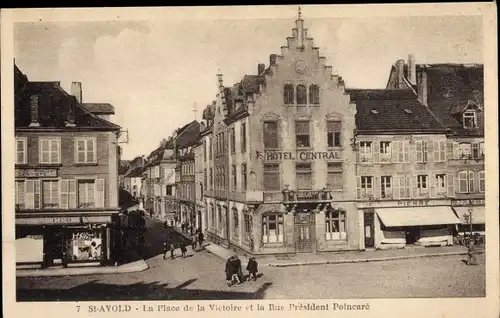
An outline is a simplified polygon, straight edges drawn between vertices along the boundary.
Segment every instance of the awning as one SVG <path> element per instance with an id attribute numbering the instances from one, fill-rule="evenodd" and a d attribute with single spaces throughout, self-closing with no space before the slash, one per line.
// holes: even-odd
<path id="1" fill-rule="evenodd" d="M 387 227 L 414 226 L 432 225 L 455 224 L 461 223 L 453 211 L 450 206 L 432 206 L 428 207 L 415 207 L 393 208 L 382 208 L 376 209 L 376 212 L 383 224 Z"/>
<path id="2" fill-rule="evenodd" d="M 472 224 L 485 224 L 485 207 L 483 206 L 473 206 L 472 209 Z M 468 220 L 467 219 L 469 215 L 469 207 L 455 207 L 453 208 L 463 224 L 469 224 Z"/>

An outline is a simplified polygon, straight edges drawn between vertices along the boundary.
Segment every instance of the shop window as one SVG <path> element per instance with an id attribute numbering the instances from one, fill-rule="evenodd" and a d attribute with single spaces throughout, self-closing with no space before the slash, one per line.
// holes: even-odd
<path id="1" fill-rule="evenodd" d="M 283 225 L 283 215 L 276 213 L 270 213 L 262 215 L 262 240 L 264 244 L 271 243 L 283 243 L 283 236 L 284 232 Z"/>
<path id="2" fill-rule="evenodd" d="M 233 227 L 233 235 L 236 239 L 239 235 L 239 214 L 237 209 L 235 208 L 232 209 Z"/>
<path id="3" fill-rule="evenodd" d="M 416 177 L 416 181 L 415 196 L 419 197 L 420 196 L 427 196 L 429 192 L 428 177 L 427 175 L 417 175 Z"/>
<path id="4" fill-rule="evenodd" d="M 24 209 L 25 207 L 25 185 L 26 185 L 25 181 L 15 181 L 15 201 L 16 209 Z"/>
<path id="5" fill-rule="evenodd" d="M 311 164 L 309 163 L 299 163 L 301 164 L 296 164 L 296 186 L 297 190 L 308 190 L 312 189 L 312 171 Z"/>
<path id="6" fill-rule="evenodd" d="M 368 141 L 361 141 L 363 142 L 359 142 L 359 154 L 360 162 L 371 162 L 372 160 L 372 142 Z"/>
<path id="7" fill-rule="evenodd" d="M 329 162 L 328 164 L 327 162 L 327 187 L 328 189 L 337 190 L 342 190 L 343 188 L 343 172 L 342 163 L 333 162 Z"/>
<path id="8" fill-rule="evenodd" d="M 298 85 L 296 89 L 297 101 L 297 105 L 306 105 L 307 103 L 307 90 L 306 86 L 302 85 Z"/>
<path id="9" fill-rule="evenodd" d="M 420 163 L 424 163 L 428 162 L 428 145 L 427 141 L 421 140 L 417 140 L 416 142 L 415 140 L 416 150 L 416 162 Z"/>
<path id="10" fill-rule="evenodd" d="M 337 210 L 330 210 L 325 213 L 326 236 L 326 240 L 329 241 L 347 240 L 346 225 L 346 212 Z"/>
<path id="11" fill-rule="evenodd" d="M 43 204 L 43 208 L 55 208 L 59 207 L 59 183 L 60 182 L 51 180 L 49 181 L 42 181 L 43 198 L 42 200 Z"/>
<path id="12" fill-rule="evenodd" d="M 359 176 L 361 177 L 357 177 L 357 198 L 360 199 L 366 199 L 373 196 L 373 177 L 371 176 Z"/>
<path id="13" fill-rule="evenodd" d="M 247 167 L 246 163 L 245 163 L 241 165 L 241 176 L 242 180 L 241 184 L 242 188 L 242 191 L 246 191 L 247 187 Z"/>
<path id="14" fill-rule="evenodd" d="M 380 150 L 379 158 L 380 162 L 390 162 L 391 160 L 392 153 L 391 148 L 391 142 L 389 141 L 380 141 Z"/>
<path id="15" fill-rule="evenodd" d="M 248 241 L 252 240 L 251 239 L 251 236 L 253 220 L 252 215 L 247 211 L 245 211 L 243 217 L 244 215 L 244 238 Z"/>
<path id="16" fill-rule="evenodd" d="M 474 172 L 472 171 L 461 171 L 458 173 L 459 193 L 473 193 L 474 191 Z"/>
<path id="17" fill-rule="evenodd" d="M 267 121 L 263 123 L 263 132 L 264 148 L 267 149 L 275 149 L 279 148 L 278 141 L 278 122 L 274 121 Z"/>
<path id="18" fill-rule="evenodd" d="M 445 195 L 447 192 L 447 181 L 446 174 L 436 174 L 435 177 L 435 190 L 437 195 Z"/>
<path id="19" fill-rule="evenodd" d="M 241 123 L 241 127 L 240 131 L 241 137 L 240 135 L 241 147 L 241 153 L 245 153 L 246 151 L 247 146 L 246 143 L 246 123 Z"/>
<path id="20" fill-rule="evenodd" d="M 479 192 L 485 192 L 485 175 L 484 171 L 480 171 L 478 174 Z"/>
<path id="21" fill-rule="evenodd" d="M 476 112 L 474 111 L 465 111 L 463 114 L 463 127 L 467 129 L 470 129 L 477 128 L 477 119 Z"/>
<path id="22" fill-rule="evenodd" d="M 319 92 L 320 94 L 319 87 L 319 86 L 315 84 L 311 84 L 309 88 L 309 98 L 310 104 L 316 104 L 314 105 L 320 104 L 320 99 Z"/>
<path id="23" fill-rule="evenodd" d="M 27 138 L 16 138 L 16 160 L 15 164 L 26 164 L 27 162 Z"/>
<path id="24" fill-rule="evenodd" d="M 298 148 L 309 148 L 310 146 L 310 122 L 308 121 L 296 121 L 295 124 L 296 146 Z"/>
<path id="25" fill-rule="evenodd" d="M 84 231 L 73 233 L 68 243 L 67 248 L 67 254 L 68 260 L 77 261 L 83 261 L 102 260 L 104 247 L 103 246 L 103 239 L 102 230 L 93 230 L 89 231 Z"/>
<path id="26" fill-rule="evenodd" d="M 392 182 L 392 177 L 390 176 L 381 176 L 380 183 L 381 181 L 381 198 L 388 199 L 386 198 L 391 198 L 393 197 Z"/>
<path id="27" fill-rule="evenodd" d="M 96 153 L 96 139 L 92 137 L 88 138 L 75 138 L 76 155 L 75 162 L 78 163 L 93 163 L 97 162 Z"/>
<path id="28" fill-rule="evenodd" d="M 327 124 L 327 139 L 328 147 L 341 147 L 341 143 L 340 139 L 341 133 L 341 121 L 328 121 Z"/>
<path id="29" fill-rule="evenodd" d="M 263 177 L 264 187 L 264 191 L 279 191 L 281 187 L 280 184 L 280 168 L 279 164 L 264 164 L 264 173 Z"/>
<path id="30" fill-rule="evenodd" d="M 292 84 L 285 84 L 284 86 L 283 97 L 284 103 L 285 105 L 294 104 L 294 88 Z"/>
<path id="31" fill-rule="evenodd" d="M 58 138 L 40 138 L 39 145 L 39 160 L 40 164 L 61 164 L 61 153 L 60 144 L 61 140 Z"/>

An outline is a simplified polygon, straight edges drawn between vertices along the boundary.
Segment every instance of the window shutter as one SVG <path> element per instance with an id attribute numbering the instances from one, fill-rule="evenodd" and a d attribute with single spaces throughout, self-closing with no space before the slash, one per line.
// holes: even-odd
<path id="1" fill-rule="evenodd" d="M 455 189 L 454 178 L 453 174 L 449 173 L 448 173 L 446 177 L 447 181 L 447 196 L 450 197 L 455 197 Z"/>
<path id="2" fill-rule="evenodd" d="M 462 159 L 460 158 L 459 147 L 459 143 L 457 142 L 452 142 L 452 158 L 455 159 Z"/>
<path id="3" fill-rule="evenodd" d="M 440 160 L 439 143 L 439 141 L 433 141 L 433 161 L 435 162 L 439 162 Z"/>
<path id="4" fill-rule="evenodd" d="M 399 194 L 400 188 L 400 177 L 398 176 L 393 176 L 392 179 L 392 185 L 391 183 L 393 194 L 392 192 L 394 200 L 395 199 L 399 199 L 400 197 L 400 192 Z"/>
<path id="5" fill-rule="evenodd" d="M 440 160 L 441 162 L 445 162 L 446 160 L 446 141 L 440 141 L 439 144 L 440 150 L 439 148 L 440 154 Z"/>
<path id="6" fill-rule="evenodd" d="M 416 175 L 411 177 L 411 182 L 412 196 L 413 198 L 417 197 L 417 181 L 418 175 L 417 177 Z"/>
<path id="7" fill-rule="evenodd" d="M 69 192 L 69 185 L 68 180 L 60 180 L 59 184 L 60 202 L 59 200 L 60 208 L 64 209 L 68 209 L 69 207 L 69 196 L 68 198 Z"/>
<path id="8" fill-rule="evenodd" d="M 358 176 L 356 178 L 357 187 L 356 198 L 359 199 L 361 198 L 361 178 L 362 177 Z"/>
<path id="9" fill-rule="evenodd" d="M 26 184 L 25 201 L 25 205 L 26 209 L 34 209 L 34 180 L 26 180 Z"/>
<path id="10" fill-rule="evenodd" d="M 411 176 L 405 176 L 404 180 L 405 190 L 405 198 L 410 198 L 411 196 Z"/>
<path id="11" fill-rule="evenodd" d="M 469 171 L 468 174 L 468 187 L 469 193 L 474 193 L 475 191 L 475 182 L 474 178 L 475 176 L 473 171 Z"/>
<path id="12" fill-rule="evenodd" d="M 375 199 L 380 199 L 381 197 L 381 177 L 379 176 L 375 176 L 373 179 L 374 184 L 373 185 L 374 192 L 373 194 Z"/>
<path id="13" fill-rule="evenodd" d="M 104 194 L 105 190 L 105 184 L 104 179 L 96 179 L 96 185 L 95 190 L 96 188 L 96 194 L 95 199 L 96 201 L 95 206 L 98 208 L 103 208 L 104 206 L 104 198 L 105 198 Z"/>
<path id="14" fill-rule="evenodd" d="M 34 180 L 34 199 L 35 197 L 34 204 L 34 208 L 36 209 L 40 209 L 42 204 L 41 201 L 42 201 L 41 196 L 41 180 Z"/>
<path id="15" fill-rule="evenodd" d="M 77 198 L 76 194 L 77 190 L 77 180 L 70 180 L 72 179 L 68 180 L 68 200 L 69 208 L 76 208 L 77 206 Z"/>
<path id="16" fill-rule="evenodd" d="M 403 153 L 403 161 L 406 163 L 410 162 L 409 161 L 409 142 L 405 141 L 403 143 L 402 141 Z"/>
<path id="17" fill-rule="evenodd" d="M 415 161 L 418 162 L 423 162 L 423 141 L 421 140 L 419 140 L 415 142 L 415 147 L 416 157 Z"/>
<path id="18" fill-rule="evenodd" d="M 380 161 L 380 142 L 374 141 L 373 144 L 372 148 L 373 154 L 372 153 L 373 159 L 373 163 L 379 163 Z"/>
<path id="19" fill-rule="evenodd" d="M 436 197 L 436 182 L 434 173 L 429 173 L 428 178 L 428 185 L 430 189 L 429 194 L 430 192 L 430 197 L 432 198 Z"/>

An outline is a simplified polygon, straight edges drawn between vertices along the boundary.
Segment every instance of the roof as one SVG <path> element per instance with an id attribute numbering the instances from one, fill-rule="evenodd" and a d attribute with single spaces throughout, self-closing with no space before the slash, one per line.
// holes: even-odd
<path id="1" fill-rule="evenodd" d="M 247 93 L 258 93 L 259 91 L 259 86 L 265 82 L 264 76 L 256 75 L 245 75 L 241 81 L 242 89 Z"/>
<path id="2" fill-rule="evenodd" d="M 131 161 L 129 160 L 122 160 L 121 159 L 120 164 L 118 171 L 119 176 L 120 175 L 124 175 L 127 171 L 129 167 L 129 165 Z"/>
<path id="3" fill-rule="evenodd" d="M 198 141 L 200 134 L 200 123 L 195 120 L 177 130 L 177 135 L 175 139 L 176 148 L 181 148 L 190 146 L 194 144 Z"/>
<path id="4" fill-rule="evenodd" d="M 356 107 L 357 111 L 355 119 L 357 131 L 361 133 L 407 132 L 408 133 L 444 133 L 445 129 L 434 116 L 425 106 L 421 104 L 411 90 L 377 90 L 355 89 L 346 89 L 346 93 L 350 93 L 351 101 L 356 103 Z"/>
<path id="5" fill-rule="evenodd" d="M 114 106 L 108 103 L 83 103 L 82 106 L 84 107 L 90 112 L 94 114 L 101 114 L 106 115 L 104 114 L 114 115 L 115 111 Z"/>
<path id="6" fill-rule="evenodd" d="M 54 81 L 46 82 L 36 82 L 28 81 L 21 85 L 15 85 L 15 128 L 28 128 L 32 129 L 57 128 L 72 129 L 85 128 L 99 130 L 106 130 L 115 131 L 120 129 L 120 126 L 98 117 L 92 114 L 79 103 L 77 102 L 75 97 L 70 95 L 61 87 L 59 82 Z M 30 100 L 32 95 L 38 95 L 38 114 L 40 127 L 29 127 L 31 120 L 31 111 Z M 74 108 L 75 124 L 75 128 L 68 128 L 66 124 L 72 108 Z"/>
<path id="7" fill-rule="evenodd" d="M 145 169 L 145 167 L 136 167 L 136 168 L 129 172 L 125 177 L 128 178 L 141 177 L 143 172 Z"/>

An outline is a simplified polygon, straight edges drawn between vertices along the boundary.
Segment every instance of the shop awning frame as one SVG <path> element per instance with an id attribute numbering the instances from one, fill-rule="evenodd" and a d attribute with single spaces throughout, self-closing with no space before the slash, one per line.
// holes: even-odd
<path id="1" fill-rule="evenodd" d="M 461 224 L 469 224 L 465 215 L 469 216 L 469 208 L 472 208 L 472 224 L 485 224 L 485 207 L 483 206 L 475 206 L 471 207 L 453 207 L 454 210 L 461 222 Z"/>
<path id="2" fill-rule="evenodd" d="M 426 207 L 409 207 L 387 208 L 376 208 L 375 210 L 379 218 L 384 226 L 389 227 L 420 226 L 433 225 L 461 224 L 461 220 L 454 213 L 450 206 L 428 206 Z"/>

